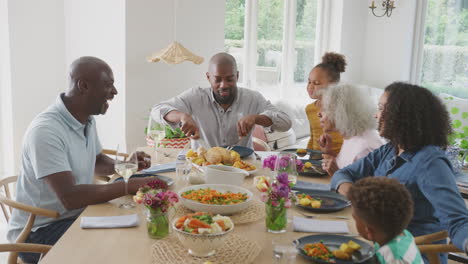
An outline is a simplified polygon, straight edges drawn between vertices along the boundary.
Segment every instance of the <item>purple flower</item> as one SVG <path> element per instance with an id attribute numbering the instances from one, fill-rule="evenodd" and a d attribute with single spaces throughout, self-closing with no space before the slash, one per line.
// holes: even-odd
<path id="1" fill-rule="evenodd" d="M 288 185 L 289 184 L 288 175 L 287 173 L 283 172 L 284 173 L 279 173 L 277 176 L 277 180 L 279 183 Z"/>
<path id="2" fill-rule="evenodd" d="M 268 168 L 272 170 L 276 169 L 275 168 L 276 157 L 277 158 L 275 155 L 270 155 L 272 156 L 269 156 L 263 160 L 263 168 Z"/>
<path id="3" fill-rule="evenodd" d="M 279 161 L 279 168 L 283 169 L 284 168 L 288 167 L 289 164 L 288 159 L 287 157 L 283 156 Z"/>
<path id="4" fill-rule="evenodd" d="M 288 186 L 280 186 L 277 191 L 277 195 L 280 197 L 287 198 L 289 195 L 290 190 Z"/>

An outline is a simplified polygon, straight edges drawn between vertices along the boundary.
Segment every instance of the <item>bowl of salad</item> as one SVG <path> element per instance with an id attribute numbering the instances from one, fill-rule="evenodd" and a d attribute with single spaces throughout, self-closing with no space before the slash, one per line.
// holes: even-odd
<path id="1" fill-rule="evenodd" d="M 189 209 L 196 212 L 207 212 L 224 215 L 229 215 L 237 213 L 247 208 L 252 201 L 253 195 L 250 191 L 242 187 L 238 186 L 223 184 L 204 184 L 200 185 L 195 185 L 186 187 L 179 190 L 178 194 L 180 198 L 180 202 Z"/>
<path id="2" fill-rule="evenodd" d="M 182 245 L 188 249 L 189 254 L 198 257 L 206 257 L 214 255 L 217 249 L 223 245 L 231 232 L 233 231 L 234 225 L 229 217 L 203 212 L 197 212 L 192 214 L 188 214 L 178 218 L 173 221 L 172 227 L 175 231 L 175 233 Z"/>

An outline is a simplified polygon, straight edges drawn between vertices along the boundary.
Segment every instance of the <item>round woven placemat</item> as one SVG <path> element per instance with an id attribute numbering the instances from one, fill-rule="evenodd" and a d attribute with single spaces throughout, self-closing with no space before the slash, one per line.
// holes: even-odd
<path id="1" fill-rule="evenodd" d="M 152 254 L 153 264 L 199 264 L 208 261 L 215 263 L 231 264 L 246 263 L 253 263 L 254 259 L 257 257 L 261 250 L 261 248 L 258 243 L 246 239 L 234 234 L 230 234 L 224 245 L 216 250 L 216 254 L 213 256 L 201 258 L 192 256 L 188 253 L 188 249 L 184 248 L 179 241 L 174 235 L 170 235 L 170 236 L 153 244 L 152 249 Z"/>
<path id="2" fill-rule="evenodd" d="M 254 222 L 264 218 L 265 216 L 265 210 L 264 203 L 258 200 L 253 200 L 250 206 L 248 207 L 244 210 L 238 213 L 229 216 L 235 225 L 236 224 L 242 224 Z M 176 216 L 186 215 L 187 214 L 192 213 L 194 212 L 183 205 L 181 204 L 177 207 Z"/>

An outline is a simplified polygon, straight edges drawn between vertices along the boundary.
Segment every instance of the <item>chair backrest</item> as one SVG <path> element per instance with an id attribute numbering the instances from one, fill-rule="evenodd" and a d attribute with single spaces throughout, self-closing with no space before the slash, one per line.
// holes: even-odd
<path id="1" fill-rule="evenodd" d="M 129 154 L 125 153 L 120 153 L 119 151 L 118 155 L 116 150 L 107 149 L 103 149 L 102 152 L 103 154 L 116 156 L 116 155 L 120 157 L 124 157 L 122 158 L 127 159 L 129 156 Z"/>
<path id="2" fill-rule="evenodd" d="M 18 262 L 17 254 L 20 253 L 40 253 L 41 255 L 40 259 L 53 247 L 49 245 L 36 244 L 28 243 L 9 243 L 7 244 L 0 244 L 0 252 L 8 252 L 15 253 L 16 257 L 15 259 L 9 259 L 8 264 L 17 264 Z"/>
<path id="3" fill-rule="evenodd" d="M 8 185 L 17 181 L 18 177 L 17 176 L 13 176 L 0 180 L 0 187 L 3 187 L 5 194 L 0 193 L 0 205 L 7 221 L 8 222 L 11 215 L 13 209 L 25 211 L 30 213 L 29 217 L 25 226 L 21 232 L 16 239 L 16 243 L 21 243 L 25 242 L 30 233 L 34 223 L 36 215 L 38 215 L 53 218 L 57 218 L 60 216 L 58 212 L 46 209 L 39 208 L 18 202 L 14 201 L 11 196 L 11 192 L 8 187 Z M 17 251 L 11 251 L 8 260 L 8 264 L 17 264 L 18 255 Z M 4 187 L 7 186 L 7 188 Z"/>
<path id="4" fill-rule="evenodd" d="M 459 249 L 452 244 L 432 244 L 432 242 L 442 240 L 448 238 L 448 232 L 445 230 L 438 232 L 421 236 L 415 237 L 415 242 L 419 249 L 421 254 L 425 254 L 428 259 L 430 264 L 440 264 L 440 260 L 438 254 L 441 253 L 445 253 L 464 252 Z"/>
<path id="5" fill-rule="evenodd" d="M 10 188 L 13 184 L 17 182 L 18 176 L 9 176 L 11 177 L 7 177 L 0 180 L 0 194 L 3 192 L 6 198 L 11 199 L 12 199 L 12 188 Z M 7 206 L 2 203 L 1 202 L 0 206 L 2 209 L 2 211 L 7 222 L 8 224 L 12 211 L 12 207 Z"/>

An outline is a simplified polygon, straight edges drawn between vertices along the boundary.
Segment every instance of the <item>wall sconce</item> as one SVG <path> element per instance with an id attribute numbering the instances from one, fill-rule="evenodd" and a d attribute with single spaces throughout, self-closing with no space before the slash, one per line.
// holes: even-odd
<path id="1" fill-rule="evenodd" d="M 372 1 L 371 6 L 368 7 L 372 10 L 372 14 L 377 17 L 381 17 L 385 16 L 390 17 L 394 8 L 395 8 L 394 1 L 388 0 L 383 0 L 381 5 L 382 5 L 383 14 L 379 15 L 376 14 L 374 10 L 377 8 L 375 4 L 375 1 Z"/>

